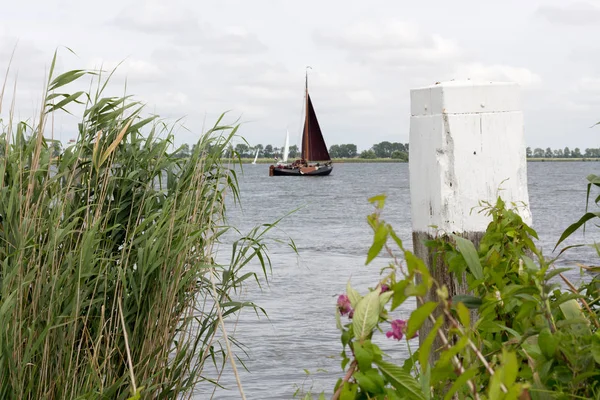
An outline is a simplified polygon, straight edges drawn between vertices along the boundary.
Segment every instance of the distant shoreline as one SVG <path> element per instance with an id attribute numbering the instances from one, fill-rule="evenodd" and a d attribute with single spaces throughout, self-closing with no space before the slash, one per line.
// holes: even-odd
<path id="1" fill-rule="evenodd" d="M 333 164 L 354 163 L 407 163 L 407 161 L 396 159 L 382 158 L 372 159 L 350 158 L 345 158 L 341 159 L 332 159 Z M 600 162 L 600 158 L 527 158 L 527 162 Z M 256 164 L 275 164 L 274 159 L 258 159 Z M 240 160 L 244 164 L 251 164 L 254 160 L 251 158 L 244 158 Z"/>
<path id="2" fill-rule="evenodd" d="M 372 159 L 350 158 L 335 159 L 335 158 L 331 160 L 334 164 L 349 163 L 407 163 L 407 161 L 397 159 L 383 158 Z M 272 159 L 258 159 L 256 164 L 275 164 L 275 161 Z M 253 161 L 253 159 L 242 158 L 241 161 L 244 164 L 251 164 Z"/>
<path id="3" fill-rule="evenodd" d="M 587 158 L 584 157 L 580 158 L 527 158 L 527 161 L 534 162 L 572 162 L 576 161 L 585 162 L 599 162 L 600 158 Z"/>

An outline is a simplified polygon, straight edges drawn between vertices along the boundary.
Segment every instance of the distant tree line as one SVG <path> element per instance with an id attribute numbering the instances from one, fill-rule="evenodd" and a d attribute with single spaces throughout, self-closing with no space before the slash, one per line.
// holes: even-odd
<path id="1" fill-rule="evenodd" d="M 333 145 L 329 148 L 330 158 L 356 158 L 369 159 L 386 158 L 397 159 L 407 161 L 409 156 L 409 144 L 396 142 L 384 141 L 373 145 L 371 148 L 358 153 L 356 144 L 345 144 Z M 600 158 L 600 148 L 586 148 L 583 152 L 577 147 L 571 150 L 568 146 L 563 149 L 552 149 L 549 147 L 545 149 L 526 147 L 526 154 L 527 158 Z M 239 143 L 229 151 L 234 151 L 243 158 L 254 158 L 258 149 L 258 158 L 282 158 L 283 147 L 276 147 L 270 144 L 265 146 L 258 144 L 254 146 L 250 146 L 244 143 Z M 183 144 L 176 153 L 178 157 L 187 157 L 190 153 L 190 146 L 187 144 Z M 301 156 L 300 151 L 297 145 L 289 146 L 289 159 L 295 159 Z M 60 152 L 60 141 L 53 141 L 52 146 L 57 154 Z M 191 151 L 193 151 L 196 145 L 193 145 Z"/>
<path id="2" fill-rule="evenodd" d="M 545 149 L 539 148 L 532 149 L 531 147 L 526 147 L 526 154 L 527 158 L 600 158 L 600 148 L 586 148 L 582 154 L 581 150 L 578 148 L 574 148 L 572 151 L 568 146 L 563 149 L 556 149 L 554 150 L 549 147 Z"/>
<path id="3" fill-rule="evenodd" d="M 234 151 L 242 158 L 254 158 L 258 149 L 258 158 L 273 158 L 275 157 L 282 158 L 283 147 L 277 147 L 270 144 L 263 146 L 262 144 L 258 144 L 254 146 L 250 146 L 244 143 L 240 143 L 235 146 Z M 300 153 L 297 145 L 289 146 L 289 158 L 294 158 L 299 157 Z"/>
<path id="4" fill-rule="evenodd" d="M 369 149 L 358 153 L 356 144 L 340 144 L 332 145 L 329 149 L 330 158 L 361 158 L 365 159 L 388 158 L 403 160 L 408 160 L 409 144 L 405 143 L 383 141 L 374 145 Z M 258 149 L 258 158 L 282 158 L 283 147 L 277 147 L 269 144 L 265 146 L 258 144 L 254 146 L 250 146 L 245 143 L 240 143 L 229 150 L 235 152 L 242 158 L 254 158 Z M 297 145 L 289 146 L 289 159 L 295 159 L 301 156 L 300 150 Z M 190 146 L 184 143 L 177 152 L 178 157 L 187 157 L 190 153 Z M 192 147 L 191 152 L 195 149 Z"/>
<path id="5" fill-rule="evenodd" d="M 404 143 L 384 141 L 373 145 L 371 148 L 360 153 L 359 157 L 365 159 L 387 158 L 403 160 L 404 161 L 408 161 L 409 151 L 409 143 L 402 144 Z"/>
<path id="6" fill-rule="evenodd" d="M 396 142 L 384 141 L 373 145 L 370 149 L 358 153 L 356 144 L 345 144 L 333 145 L 329 148 L 330 158 L 356 158 L 369 159 L 386 158 L 397 159 L 407 161 L 409 154 L 409 144 Z M 552 149 L 549 147 L 545 149 L 526 147 L 526 154 L 527 158 L 600 158 L 600 148 L 586 148 L 583 152 L 577 147 L 572 150 L 568 147 L 561 149 Z M 276 147 L 270 144 L 265 146 L 258 144 L 254 146 L 250 146 L 244 143 L 240 143 L 235 146 L 230 148 L 230 152 L 235 152 L 243 158 L 254 158 L 258 149 L 258 158 L 282 158 L 283 147 Z M 191 147 L 187 143 L 180 146 L 176 151 L 176 156 L 183 158 L 188 156 L 195 150 L 196 144 Z M 52 153 L 55 157 L 62 153 L 62 143 L 58 140 L 49 140 L 49 146 L 53 149 Z M 289 146 L 289 159 L 295 159 L 300 157 L 300 151 L 297 145 Z"/>

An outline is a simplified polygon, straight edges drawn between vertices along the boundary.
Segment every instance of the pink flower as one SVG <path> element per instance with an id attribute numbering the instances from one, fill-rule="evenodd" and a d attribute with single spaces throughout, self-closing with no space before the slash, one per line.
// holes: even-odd
<path id="1" fill-rule="evenodd" d="M 403 338 L 405 330 L 406 325 L 406 321 L 398 319 L 391 322 L 391 326 L 392 330 L 386 333 L 386 337 L 390 338 L 392 337 L 397 340 L 401 340 Z"/>
<path id="2" fill-rule="evenodd" d="M 389 286 L 385 284 L 382 284 L 381 287 L 381 293 L 382 293 L 386 292 L 390 290 Z"/>
<path id="3" fill-rule="evenodd" d="M 391 322 L 391 326 L 392 330 L 387 332 L 386 333 L 386 337 L 391 338 L 393 338 L 397 340 L 401 340 L 406 332 L 406 330 L 407 322 L 404 320 L 398 319 Z M 418 332 L 417 332 L 410 338 L 408 339 L 413 339 L 413 338 L 418 336 Z"/>
<path id="4" fill-rule="evenodd" d="M 352 308 L 351 303 L 347 295 L 343 294 L 338 297 L 337 304 L 337 306 L 339 310 L 341 315 L 345 315 L 348 314 L 349 318 L 353 317 L 354 310 Z"/>

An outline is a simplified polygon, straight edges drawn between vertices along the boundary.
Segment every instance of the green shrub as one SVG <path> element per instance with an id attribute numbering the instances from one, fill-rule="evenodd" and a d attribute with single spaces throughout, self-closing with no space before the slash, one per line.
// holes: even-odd
<path id="1" fill-rule="evenodd" d="M 377 209 L 368 219 L 375 235 L 366 259 L 367 265 L 384 250 L 392 261 L 382 272 L 382 280 L 363 296 L 348 284 L 346 294 L 339 296 L 337 307 L 337 325 L 341 332 L 343 378 L 339 379 L 334 389 L 334 399 L 428 399 L 595 399 L 600 397 L 600 280 L 597 276 L 577 289 L 561 274 L 567 269 L 557 269 L 534 244 L 537 233 L 523 222 L 516 209 L 510 208 L 499 198 L 495 204 L 483 204 L 491 220 L 477 249 L 469 240 L 454 235 L 443 235 L 427 243 L 436 257 L 441 257 L 455 277 L 465 276 L 471 293 L 450 297 L 448 289 L 434 280 L 424 262 L 405 248 L 391 226 L 380 218 L 385 196 L 371 198 Z M 421 341 L 419 348 L 401 365 L 387 357 L 372 340 L 374 336 L 387 330 L 386 336 L 391 339 L 409 341 L 415 337 L 427 319 L 434 326 Z M 416 299 L 417 307 L 406 321 L 392 318 L 390 313 L 411 298 Z M 559 243 L 590 219 L 600 217 L 599 212 L 587 212 L 581 219 L 566 230 Z M 571 290 L 566 291 L 555 281 L 559 276 Z M 590 176 L 590 187 L 599 185 L 598 177 Z M 435 293 L 432 300 L 426 300 L 426 293 Z M 599 268 L 586 267 L 597 274 Z M 433 346 L 437 340 L 441 347 Z"/>
<path id="2" fill-rule="evenodd" d="M 372 150 L 364 150 L 364 151 L 360 153 L 359 157 L 363 159 L 376 159 L 377 157 L 374 151 Z"/>

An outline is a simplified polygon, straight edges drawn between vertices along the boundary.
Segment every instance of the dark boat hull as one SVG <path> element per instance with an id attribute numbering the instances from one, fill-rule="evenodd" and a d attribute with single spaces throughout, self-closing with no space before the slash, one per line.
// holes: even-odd
<path id="1" fill-rule="evenodd" d="M 293 167 L 295 168 L 275 166 L 271 165 L 270 170 L 270 175 L 273 176 L 325 176 L 329 175 L 332 171 L 333 167 L 330 165 L 322 165 L 316 168 L 312 166 L 306 167 L 305 168 Z"/>

